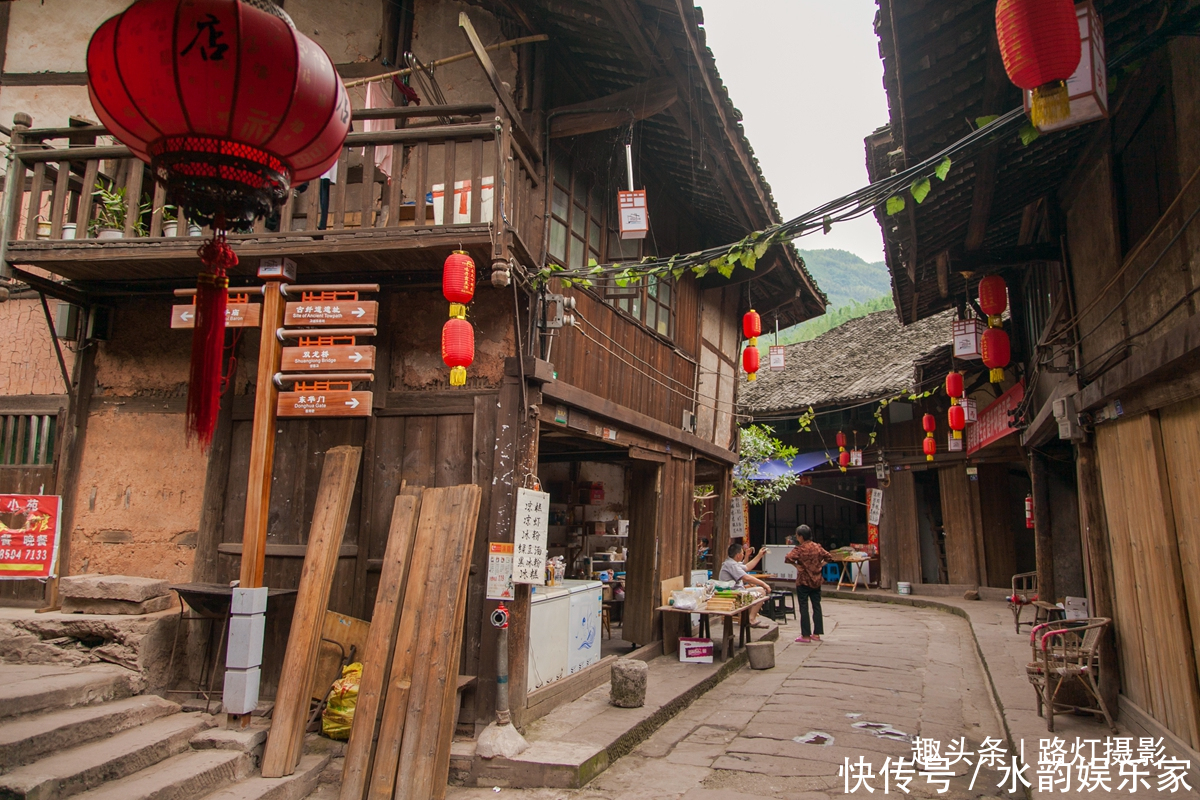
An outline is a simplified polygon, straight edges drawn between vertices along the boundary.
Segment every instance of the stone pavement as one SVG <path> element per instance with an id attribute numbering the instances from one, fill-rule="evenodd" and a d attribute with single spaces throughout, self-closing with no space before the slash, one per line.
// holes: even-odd
<path id="1" fill-rule="evenodd" d="M 825 604 L 827 636 L 822 644 L 793 644 L 799 626 L 793 621 L 782 630 L 774 669 L 757 673 L 744 668 L 692 704 L 582 790 L 451 789 L 448 798 L 466 800 L 485 797 L 602 799 L 729 800 L 736 798 L 780 798 L 812 800 L 844 796 L 845 778 L 838 774 L 846 759 L 872 766 L 874 795 L 861 788 L 851 794 L 866 797 L 882 796 L 883 784 L 878 774 L 886 759 L 912 758 L 911 735 L 941 740 L 943 754 L 953 741 L 964 739 L 967 752 L 977 751 L 985 738 L 1003 742 L 1007 739 L 967 621 L 939 610 L 827 599 Z M 942 794 L 922 776 L 911 781 L 908 796 L 960 798 L 1026 797 L 1023 789 L 1012 795 L 995 787 L 1003 775 L 995 769 L 983 768 L 971 790 L 972 767 L 960 762 L 950 769 L 949 790 Z M 901 794 L 892 783 L 891 794 Z"/>

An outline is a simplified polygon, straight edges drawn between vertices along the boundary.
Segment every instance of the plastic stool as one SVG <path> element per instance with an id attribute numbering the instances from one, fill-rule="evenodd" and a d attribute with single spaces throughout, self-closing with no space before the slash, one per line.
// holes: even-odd
<path id="1" fill-rule="evenodd" d="M 785 623 L 789 612 L 794 620 L 797 618 L 797 614 L 795 604 L 795 596 L 793 591 L 786 592 L 773 592 L 773 596 L 777 610 Z"/>
<path id="2" fill-rule="evenodd" d="M 822 569 L 822 577 L 825 583 L 835 583 L 839 580 L 840 572 L 840 566 L 836 563 L 831 562 L 824 565 Z"/>

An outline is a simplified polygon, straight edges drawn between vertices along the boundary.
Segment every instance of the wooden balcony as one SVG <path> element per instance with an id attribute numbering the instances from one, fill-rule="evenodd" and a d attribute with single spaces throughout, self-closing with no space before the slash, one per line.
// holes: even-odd
<path id="1" fill-rule="evenodd" d="M 534 155 L 520 145 L 502 109 L 478 104 L 356 111 L 357 132 L 349 134 L 330 184 L 315 180 L 294 189 L 277 219 L 259 220 L 252 232 L 228 237 L 242 260 L 234 274 L 253 275 L 258 258 L 283 255 L 297 260 L 304 275 L 328 273 L 351 274 L 439 269 L 446 253 L 461 246 L 472 253 L 480 267 L 508 254 L 531 265 L 539 257 L 542 240 L 543 195 Z M 13 264 L 35 266 L 77 281 L 181 279 L 196 275 L 198 238 L 209 231 L 191 230 L 182 219 L 173 232 L 164 219 L 165 191 L 150 169 L 125 147 L 94 144 L 108 132 L 100 126 L 14 130 L 14 185 L 23 186 L 10 231 L 9 259 Z M 126 210 L 124 230 L 100 231 L 96 222 L 101 210 L 93 191 L 97 188 L 124 189 Z M 367 120 L 396 119 L 395 130 L 360 132 Z"/>

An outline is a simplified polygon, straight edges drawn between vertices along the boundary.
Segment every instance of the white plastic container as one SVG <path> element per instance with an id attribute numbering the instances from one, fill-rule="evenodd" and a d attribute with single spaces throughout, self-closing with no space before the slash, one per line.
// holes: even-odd
<path id="1" fill-rule="evenodd" d="M 901 595 L 912 595 L 912 586 L 910 582 L 897 582 L 897 593 Z"/>

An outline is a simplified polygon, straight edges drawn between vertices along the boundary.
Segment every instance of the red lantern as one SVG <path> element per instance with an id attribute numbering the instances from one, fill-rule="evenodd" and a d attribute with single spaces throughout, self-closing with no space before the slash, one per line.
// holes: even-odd
<path id="1" fill-rule="evenodd" d="M 748 374 L 748 381 L 756 381 L 756 374 L 760 366 L 760 353 L 756 346 L 750 345 L 743 352 L 743 368 Z"/>
<path id="2" fill-rule="evenodd" d="M 980 281 L 978 289 L 978 296 L 980 308 L 989 318 L 1001 316 L 1007 308 L 1008 302 L 1007 288 L 1004 279 L 996 275 L 992 275 L 984 278 Z"/>
<path id="3" fill-rule="evenodd" d="M 839 448 L 845 448 L 847 444 L 847 438 L 843 431 L 839 431 L 836 435 L 836 442 Z"/>
<path id="4" fill-rule="evenodd" d="M 336 161 L 350 126 L 350 102 L 331 60 L 316 43 L 296 31 L 288 15 L 268 0 L 140 0 L 99 26 L 87 48 L 89 98 L 101 122 L 140 159 L 149 163 L 157 181 L 166 188 L 166 202 L 184 209 L 188 219 L 213 226 L 216 236 L 199 251 L 205 270 L 198 280 L 186 427 L 205 449 L 211 441 L 219 408 L 227 294 L 227 271 L 239 262 L 224 238 L 226 229 L 249 230 L 254 220 L 281 209 L 294 184 L 317 178 Z"/>
<path id="5" fill-rule="evenodd" d="M 922 419 L 922 425 L 926 435 L 923 441 L 923 449 L 928 461 L 934 461 L 933 457 L 936 452 L 936 442 L 934 438 L 934 433 L 936 430 L 936 418 L 931 414 L 925 414 Z"/>
<path id="6" fill-rule="evenodd" d="M 929 435 L 933 434 L 936 430 L 936 419 L 933 414 L 924 414 L 922 421 L 924 431 Z"/>
<path id="7" fill-rule="evenodd" d="M 445 259 L 443 271 L 443 295 L 451 304 L 450 315 L 461 318 L 465 317 L 465 306 L 471 302 L 474 296 L 476 287 L 476 268 L 473 260 L 465 251 L 454 251 Z"/>
<path id="8" fill-rule="evenodd" d="M 1002 327 L 989 327 L 984 333 L 981 344 L 983 364 L 990 368 L 990 381 L 997 384 L 1002 382 L 1005 376 L 1004 369 L 1009 364 L 1011 355 L 1009 337 Z"/>
<path id="9" fill-rule="evenodd" d="M 465 386 L 466 370 L 474 361 L 474 332 L 470 323 L 461 318 L 450 318 L 443 327 L 441 348 L 444 363 L 451 368 L 450 381 L 451 386 Z"/>
<path id="10" fill-rule="evenodd" d="M 927 461 L 932 462 L 936 453 L 937 449 L 936 441 L 931 434 L 923 440 L 923 451 L 926 456 Z"/>
<path id="11" fill-rule="evenodd" d="M 751 345 L 757 345 L 757 338 L 761 335 L 762 329 L 760 315 L 752 309 L 743 316 L 743 329 L 744 337 L 748 339 Z"/>
<path id="12" fill-rule="evenodd" d="M 958 399 L 963 397 L 964 391 L 964 381 L 962 373 L 958 372 L 950 372 L 947 376 L 945 385 L 946 393 L 953 403 Z"/>
<path id="13" fill-rule="evenodd" d="M 842 472 L 846 471 L 851 462 L 851 457 L 849 451 L 842 450 L 839 454 L 838 463 Z"/>
<path id="14" fill-rule="evenodd" d="M 966 422 L 965 410 L 959 405 L 953 405 L 949 408 L 948 415 L 948 422 L 955 439 L 961 439 Z"/>
<path id="15" fill-rule="evenodd" d="M 1073 0 L 999 0 L 995 11 L 998 44 L 1006 71 L 1014 84 L 1032 92 L 1031 122 L 1038 128 L 1067 119 L 1070 115 L 1070 100 L 1066 82 L 1075 72 L 1081 60 L 1082 46 L 1078 20 Z"/>

